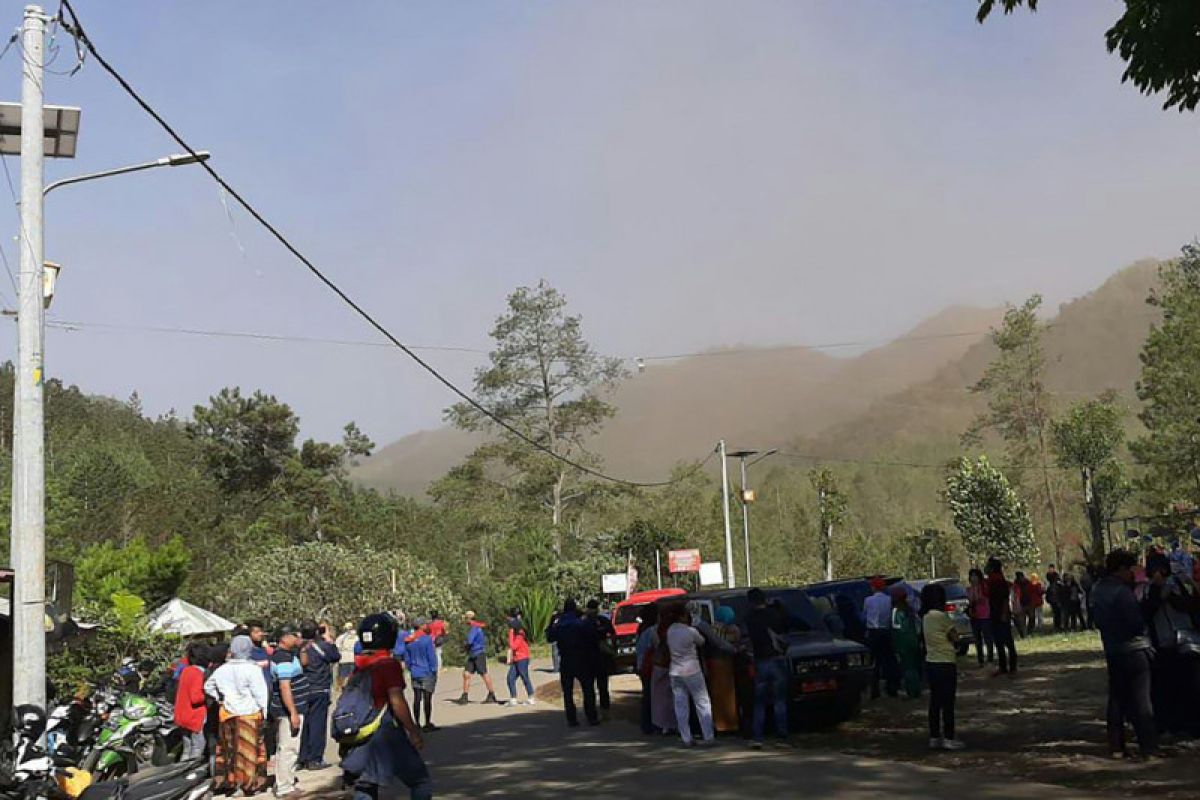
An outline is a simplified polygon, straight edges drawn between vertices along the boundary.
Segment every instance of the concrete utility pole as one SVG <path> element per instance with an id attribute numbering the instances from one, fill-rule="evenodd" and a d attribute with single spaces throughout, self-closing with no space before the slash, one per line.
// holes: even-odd
<path id="1" fill-rule="evenodd" d="M 728 500 L 729 496 L 729 482 L 725 442 L 722 438 L 718 444 L 718 451 L 721 462 L 722 486 L 722 506 L 724 521 L 724 528 L 727 563 L 727 586 L 732 589 L 736 587 L 734 567 L 730 512 Z"/>
<path id="2" fill-rule="evenodd" d="M 26 6 L 21 34 L 23 58 L 21 149 L 21 198 L 19 243 L 18 336 L 17 380 L 19 433 L 14 451 L 14 519 L 17 525 L 11 535 L 14 578 L 12 613 L 14 653 L 13 703 L 45 706 L 46 657 L 45 644 L 45 534 L 43 362 L 44 314 L 43 299 L 44 245 L 43 237 L 44 117 L 43 75 L 46 17 L 40 6 Z"/>

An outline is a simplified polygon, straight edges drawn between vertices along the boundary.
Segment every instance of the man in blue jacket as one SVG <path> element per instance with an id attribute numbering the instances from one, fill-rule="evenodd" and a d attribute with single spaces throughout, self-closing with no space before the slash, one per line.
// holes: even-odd
<path id="1" fill-rule="evenodd" d="M 474 611 L 467 611 L 463 616 L 468 628 L 466 643 L 467 660 L 463 673 L 463 691 L 456 703 L 463 706 L 469 703 L 469 688 L 472 675 L 480 675 L 488 692 L 484 704 L 500 704 L 494 693 L 494 684 L 487 670 L 485 623 L 476 620 Z"/>
<path id="2" fill-rule="evenodd" d="M 422 730 L 430 732 L 438 729 L 432 722 L 432 710 L 433 698 L 436 688 L 439 666 L 434 638 L 430 634 L 428 621 L 423 618 L 418 618 L 413 632 L 404 640 L 405 660 L 410 672 L 414 691 L 413 713 L 417 724 L 421 725 L 421 712 L 423 706 L 425 713 L 425 723 Z"/>

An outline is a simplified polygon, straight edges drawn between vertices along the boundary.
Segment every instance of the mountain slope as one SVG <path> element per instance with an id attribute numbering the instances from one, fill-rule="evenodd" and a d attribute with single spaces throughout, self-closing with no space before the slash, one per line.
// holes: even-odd
<path id="1" fill-rule="evenodd" d="M 1109 389 L 1116 390 L 1133 407 L 1136 403 L 1135 387 L 1140 371 L 1139 352 L 1151 326 L 1161 315 L 1144 301 L 1156 284 L 1159 261 L 1144 260 L 1118 272 L 1093 292 L 1062 305 L 1050 322 L 1044 339 L 1047 359 L 1047 387 L 1055 397 L 1056 410 Z M 919 443 L 955 441 L 985 404 L 966 390 L 980 378 L 996 351 L 988 339 L 972 345 L 955 361 L 946 365 L 929 379 L 872 404 L 865 412 L 795 444 L 803 452 L 823 457 L 864 458 L 881 452 L 898 453 Z"/>
<path id="2" fill-rule="evenodd" d="M 610 473 L 641 480 L 661 478 L 679 461 L 702 458 L 722 436 L 733 447 L 772 446 L 801 437 L 809 437 L 867 411 L 873 402 L 931 378 L 963 356 L 1001 318 L 1002 310 L 952 307 L 922 323 L 897 340 L 852 358 L 838 358 L 821 351 L 794 347 L 712 352 L 667 363 L 654 363 L 619 386 L 612 399 L 620 411 L 593 443 Z M 431 481 L 462 460 L 482 438 L 448 428 L 411 435 L 385 447 L 355 470 L 354 478 L 362 484 L 421 496 Z"/>

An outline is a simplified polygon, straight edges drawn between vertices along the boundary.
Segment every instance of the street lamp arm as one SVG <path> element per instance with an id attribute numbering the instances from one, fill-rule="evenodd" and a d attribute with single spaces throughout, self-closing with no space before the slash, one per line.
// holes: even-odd
<path id="1" fill-rule="evenodd" d="M 757 458 L 751 461 L 747 465 L 747 467 L 751 466 L 769 457 L 778 453 L 778 449 L 773 449 L 761 455 Z"/>
<path id="2" fill-rule="evenodd" d="M 206 161 L 211 155 L 206 151 L 200 151 L 195 158 L 188 154 L 167 156 L 153 161 L 87 174 L 65 178 L 50 184 L 43 190 L 43 197 L 47 196 L 50 192 L 59 187 L 130 173 L 161 167 L 178 166 Z"/>

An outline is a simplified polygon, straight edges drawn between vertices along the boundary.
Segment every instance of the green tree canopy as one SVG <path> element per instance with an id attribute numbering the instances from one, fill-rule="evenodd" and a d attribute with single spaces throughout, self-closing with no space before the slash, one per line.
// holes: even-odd
<path id="1" fill-rule="evenodd" d="M 295 454 L 295 440 L 299 430 L 299 421 L 289 406 L 273 397 L 257 391 L 250 397 L 244 397 L 239 388 L 225 388 L 211 398 L 208 406 L 195 406 L 194 421 L 187 426 L 188 432 L 201 443 L 205 451 L 210 471 L 221 487 L 233 493 L 264 490 L 283 473 L 287 460 Z"/>
<path id="2" fill-rule="evenodd" d="M 1040 558 L 1028 510 L 1002 472 L 991 465 L 985 455 L 974 461 L 963 458 L 946 480 L 946 497 L 955 525 L 962 537 L 965 548 L 972 563 L 979 565 L 991 557 L 997 557 L 1007 564 L 1028 567 L 1036 565 Z"/>
<path id="3" fill-rule="evenodd" d="M 1200 385 L 1196 382 L 1200 371 L 1200 341 L 1195 334 L 1200 328 L 1200 247 L 1189 245 L 1184 247 L 1180 258 L 1160 268 L 1160 286 L 1148 299 L 1148 303 L 1163 310 L 1163 322 L 1152 327 L 1141 353 L 1142 371 L 1137 390 L 1143 405 L 1139 415 L 1148 433 L 1131 443 L 1131 451 L 1146 470 L 1144 485 L 1148 500 L 1161 511 L 1176 503 L 1200 504 Z"/>
<path id="4" fill-rule="evenodd" d="M 1105 549 L 1105 522 L 1116 512 L 1112 502 L 1120 502 L 1124 495 L 1124 482 L 1117 456 L 1125 436 L 1124 421 L 1125 413 L 1115 393 L 1109 392 L 1098 398 L 1078 403 L 1071 407 L 1062 418 L 1053 423 L 1053 442 L 1060 466 L 1078 471 L 1082 482 L 1083 505 L 1089 521 L 1091 543 L 1088 554 L 1090 560 L 1098 564 Z"/>
<path id="5" fill-rule="evenodd" d="M 187 578 L 192 559 L 191 554 L 181 537 L 173 537 L 158 547 L 151 547 L 143 537 L 139 536 L 122 545 L 109 541 L 94 546 L 87 550 L 76 564 L 76 589 L 82 601 L 106 608 L 114 595 L 133 595 L 142 599 L 150 607 L 157 606 L 174 596 Z"/>
<path id="6" fill-rule="evenodd" d="M 310 542 L 300 545 L 274 548 L 248 562 L 226 578 L 222 607 L 241 617 L 261 617 L 272 623 L 295 622 L 312 618 L 338 625 L 383 610 L 402 610 L 411 615 L 428 615 L 435 610 L 450 620 L 461 612 L 461 602 L 446 580 L 435 567 L 402 551 L 382 552 L 364 544 L 335 544 L 327 542 Z"/>
<path id="7" fill-rule="evenodd" d="M 1193 110 L 1200 101 L 1200 4 L 1192 0 L 1125 0 L 1125 11 L 1104 35 L 1109 52 L 1116 52 L 1127 63 L 1121 81 L 1130 82 L 1146 95 L 1166 91 L 1163 109 Z M 1036 12 L 1039 0 L 979 0 L 977 18 L 981 23 L 998 7 L 1008 14 L 1023 6 Z"/>

